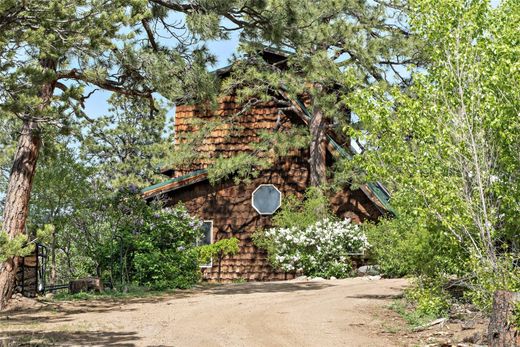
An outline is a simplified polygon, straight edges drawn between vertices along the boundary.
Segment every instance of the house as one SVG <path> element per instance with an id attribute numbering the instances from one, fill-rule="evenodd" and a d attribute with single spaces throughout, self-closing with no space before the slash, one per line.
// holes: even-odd
<path id="1" fill-rule="evenodd" d="M 289 194 L 302 195 L 309 185 L 309 151 L 305 149 L 293 151 L 285 157 L 278 159 L 274 165 L 260 172 L 247 182 L 235 183 L 233 179 L 224 180 L 214 185 L 209 182 L 207 168 L 218 157 L 229 157 L 242 153 L 254 151 L 253 145 L 259 142 L 261 132 L 276 129 L 289 129 L 296 125 L 306 125 L 309 120 L 309 115 L 303 103 L 294 100 L 295 110 L 281 112 L 273 103 L 257 104 L 241 114 L 241 107 L 232 95 L 220 99 L 217 110 L 207 111 L 197 105 L 177 105 L 174 128 L 176 146 L 182 145 L 183 135 L 198 130 L 193 120 L 201 121 L 198 126 L 222 117 L 237 115 L 234 121 L 239 127 L 230 127 L 228 123 L 213 129 L 202 139 L 197 149 L 201 157 L 187 167 L 167 168 L 162 171 L 170 179 L 144 189 L 143 194 L 146 199 L 162 199 L 168 207 L 182 202 L 190 213 L 204 220 L 206 228 L 205 243 L 211 243 L 223 238 L 237 237 L 240 241 L 240 250 L 238 254 L 223 261 L 221 279 L 227 281 L 240 279 L 249 280 L 279 280 L 291 278 L 295 275 L 276 271 L 268 265 L 265 252 L 254 247 L 251 236 L 255 231 L 271 226 L 273 212 L 280 206 L 280 198 Z M 349 218 L 358 223 L 368 220 L 374 221 L 388 211 L 388 194 L 380 184 L 368 184 L 356 190 L 345 187 L 330 198 L 332 208 L 338 216 Z M 349 155 L 330 134 L 328 138 L 327 164 L 332 165 L 335 157 Z M 204 279 L 215 280 L 217 275 L 216 264 L 207 264 L 202 270 Z M 280 61 L 285 56 L 266 50 L 263 57 L 269 61 Z M 218 71 L 223 78 L 229 73 L 229 68 Z"/>

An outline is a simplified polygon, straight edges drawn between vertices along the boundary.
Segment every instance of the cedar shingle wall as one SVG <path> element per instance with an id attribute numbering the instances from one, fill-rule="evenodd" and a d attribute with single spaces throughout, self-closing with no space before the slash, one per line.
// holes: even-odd
<path id="1" fill-rule="evenodd" d="M 206 181 L 168 193 L 167 200 L 169 206 L 182 201 L 192 215 L 196 215 L 203 220 L 213 220 L 213 237 L 215 241 L 223 238 L 236 237 L 240 240 L 240 250 L 238 254 L 223 260 L 221 277 L 223 281 L 230 281 L 238 279 L 253 280 L 280 280 L 294 277 L 294 274 L 287 274 L 274 271 L 267 263 L 265 253 L 254 246 L 251 237 L 254 232 L 263 228 L 271 226 L 272 220 L 270 216 L 260 216 L 251 205 L 251 194 L 259 185 L 264 183 L 273 184 L 282 192 L 283 196 L 290 194 L 302 195 L 308 185 L 309 176 L 307 163 L 303 160 L 291 160 L 279 164 L 271 170 L 262 173 L 250 183 L 243 183 L 236 186 L 232 181 L 212 186 Z M 350 217 L 356 222 L 360 222 L 366 219 L 374 220 L 380 214 L 361 191 L 351 191 L 347 189 L 330 198 L 334 209 L 341 217 Z M 217 266 L 215 262 L 212 268 L 203 270 L 204 278 L 211 280 L 217 280 Z"/>
<path id="2" fill-rule="evenodd" d="M 206 168 L 218 157 L 228 158 L 242 152 L 252 152 L 252 144 L 260 142 L 260 133 L 267 131 L 273 131 L 276 126 L 286 129 L 290 128 L 295 124 L 304 124 L 294 115 L 287 115 L 278 111 L 277 107 L 272 102 L 254 106 L 244 112 L 239 104 L 234 102 L 234 96 L 229 96 L 222 98 L 216 111 L 209 112 L 192 105 L 180 105 L 176 107 L 175 122 L 175 143 L 179 144 L 187 141 L 183 135 L 196 133 L 201 129 L 200 121 L 207 125 L 215 122 L 219 123 L 209 133 L 205 135 L 201 142 L 195 142 L 195 147 L 200 157 L 197 161 L 188 167 L 176 168 L 175 176 L 179 176 L 194 170 Z"/>
<path id="3" fill-rule="evenodd" d="M 213 239 L 216 241 L 223 238 L 236 237 L 240 240 L 240 250 L 238 255 L 224 259 L 222 266 L 222 280 L 229 281 L 237 279 L 254 280 L 279 280 L 295 276 L 275 271 L 267 264 L 265 253 L 254 246 L 251 237 L 255 231 L 271 226 L 272 220 L 270 216 L 260 216 L 251 205 L 251 193 L 261 184 L 274 184 L 284 195 L 291 194 L 302 195 L 309 184 L 308 151 L 300 151 L 280 162 L 271 169 L 263 172 L 249 183 L 235 185 L 231 180 L 212 187 L 207 180 L 169 193 L 165 196 L 170 206 L 182 201 L 191 214 L 205 220 L 213 220 Z M 174 177 L 198 169 L 206 168 L 217 156 L 229 157 L 242 152 L 250 152 L 252 144 L 260 141 L 260 134 L 264 131 L 271 131 L 277 126 L 287 129 L 296 124 L 304 124 L 295 114 L 279 113 L 277 108 L 271 104 L 258 105 L 236 117 L 232 116 L 242 111 L 240 106 L 234 102 L 234 97 L 224 97 L 215 112 L 206 112 L 192 105 L 180 105 L 176 107 L 175 124 L 175 142 L 181 144 L 184 140 L 182 135 L 196 132 L 201 127 L 193 122 L 202 120 L 207 123 L 217 120 L 227 120 L 204 136 L 203 141 L 195 145 L 201 157 L 194 164 L 184 168 L 175 168 Z M 347 188 L 331 197 L 331 202 L 334 210 L 339 216 L 352 218 L 356 223 L 367 219 L 374 220 L 381 215 L 376 208 L 361 191 L 351 191 Z M 218 264 L 214 263 L 212 268 L 203 270 L 204 278 L 216 281 Z"/>

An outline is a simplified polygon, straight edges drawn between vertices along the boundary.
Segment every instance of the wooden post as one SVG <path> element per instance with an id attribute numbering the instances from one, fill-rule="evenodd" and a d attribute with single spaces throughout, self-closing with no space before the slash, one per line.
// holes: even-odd
<path id="1" fill-rule="evenodd" d="M 493 308 L 488 329 L 488 342 L 490 347 L 520 347 L 520 333 L 511 322 L 512 320 L 513 312 L 516 303 L 520 301 L 520 293 L 516 293 L 505 291 L 496 291 L 494 295 Z"/>

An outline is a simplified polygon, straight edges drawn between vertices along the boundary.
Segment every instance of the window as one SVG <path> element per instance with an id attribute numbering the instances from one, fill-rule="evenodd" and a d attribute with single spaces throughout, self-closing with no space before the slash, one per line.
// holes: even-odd
<path id="1" fill-rule="evenodd" d="M 203 228 L 204 234 L 202 238 L 202 239 L 197 242 L 197 246 L 207 245 L 213 243 L 213 221 L 209 220 L 205 221 L 203 221 Z M 208 262 L 210 263 L 205 264 L 201 264 L 200 267 L 205 268 L 211 268 L 212 266 L 212 261 Z"/>
<path id="2" fill-rule="evenodd" d="M 281 193 L 274 185 L 270 184 L 260 184 L 255 190 L 252 194 L 252 205 L 259 214 L 264 215 L 270 215 L 274 214 L 281 204 Z"/>

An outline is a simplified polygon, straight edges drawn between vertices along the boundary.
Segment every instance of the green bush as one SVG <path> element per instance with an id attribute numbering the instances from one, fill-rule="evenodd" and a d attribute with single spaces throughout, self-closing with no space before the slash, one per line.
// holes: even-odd
<path id="1" fill-rule="evenodd" d="M 383 273 L 388 276 L 399 277 L 408 275 L 417 276 L 423 276 L 431 278 L 443 278 L 448 274 L 462 275 L 466 272 L 468 252 L 460 247 L 460 243 L 452 237 L 450 233 L 434 222 L 420 216 L 410 216 L 402 214 L 392 219 L 382 219 L 376 224 L 367 225 L 365 230 L 369 242 L 372 246 L 371 251 L 375 261 L 379 264 Z"/>
<path id="2" fill-rule="evenodd" d="M 138 284 L 149 286 L 155 289 L 178 288 L 188 288 L 198 281 L 200 277 L 200 273 L 197 261 L 197 254 L 193 246 L 200 236 L 202 224 L 189 216 L 184 208 L 180 207 L 175 209 L 162 209 L 154 212 L 143 226 L 144 230 L 137 234 L 132 262 L 135 269 L 134 279 Z"/>
<path id="3" fill-rule="evenodd" d="M 407 289 L 405 295 L 408 301 L 414 303 L 415 309 L 420 316 L 426 316 L 435 318 L 443 316 L 448 313 L 451 303 L 450 295 L 439 285 L 438 281 L 430 281 L 423 279 L 418 279 L 412 288 Z"/>
<path id="4" fill-rule="evenodd" d="M 168 288 L 186 288 L 191 286 L 200 279 L 200 270 L 197 263 L 197 254 L 195 250 L 195 244 L 202 236 L 202 222 L 190 216 L 184 207 L 180 205 L 173 208 L 164 208 L 160 203 L 147 203 L 133 190 L 122 189 L 107 201 L 103 217 L 105 222 L 99 226 L 104 237 L 89 250 L 88 256 L 94 260 L 98 274 L 105 280 L 124 287 L 132 285 L 143 286 L 161 290 Z"/>
<path id="5" fill-rule="evenodd" d="M 222 239 L 212 244 L 205 245 L 197 247 L 198 259 L 201 264 L 206 264 L 214 260 L 216 260 L 218 264 L 218 281 L 220 281 L 221 271 L 221 264 L 224 257 L 238 253 L 239 249 L 239 240 L 235 237 L 227 239 Z"/>
<path id="6" fill-rule="evenodd" d="M 515 292 L 520 292 L 520 268 L 514 265 L 515 257 L 509 254 L 502 254 L 495 266 L 489 262 L 474 256 L 470 258 L 469 265 L 472 270 L 472 275 L 468 281 L 470 288 L 465 294 L 465 298 L 474 304 L 479 308 L 485 311 L 490 311 L 492 307 L 493 295 L 497 290 L 503 290 Z"/>

